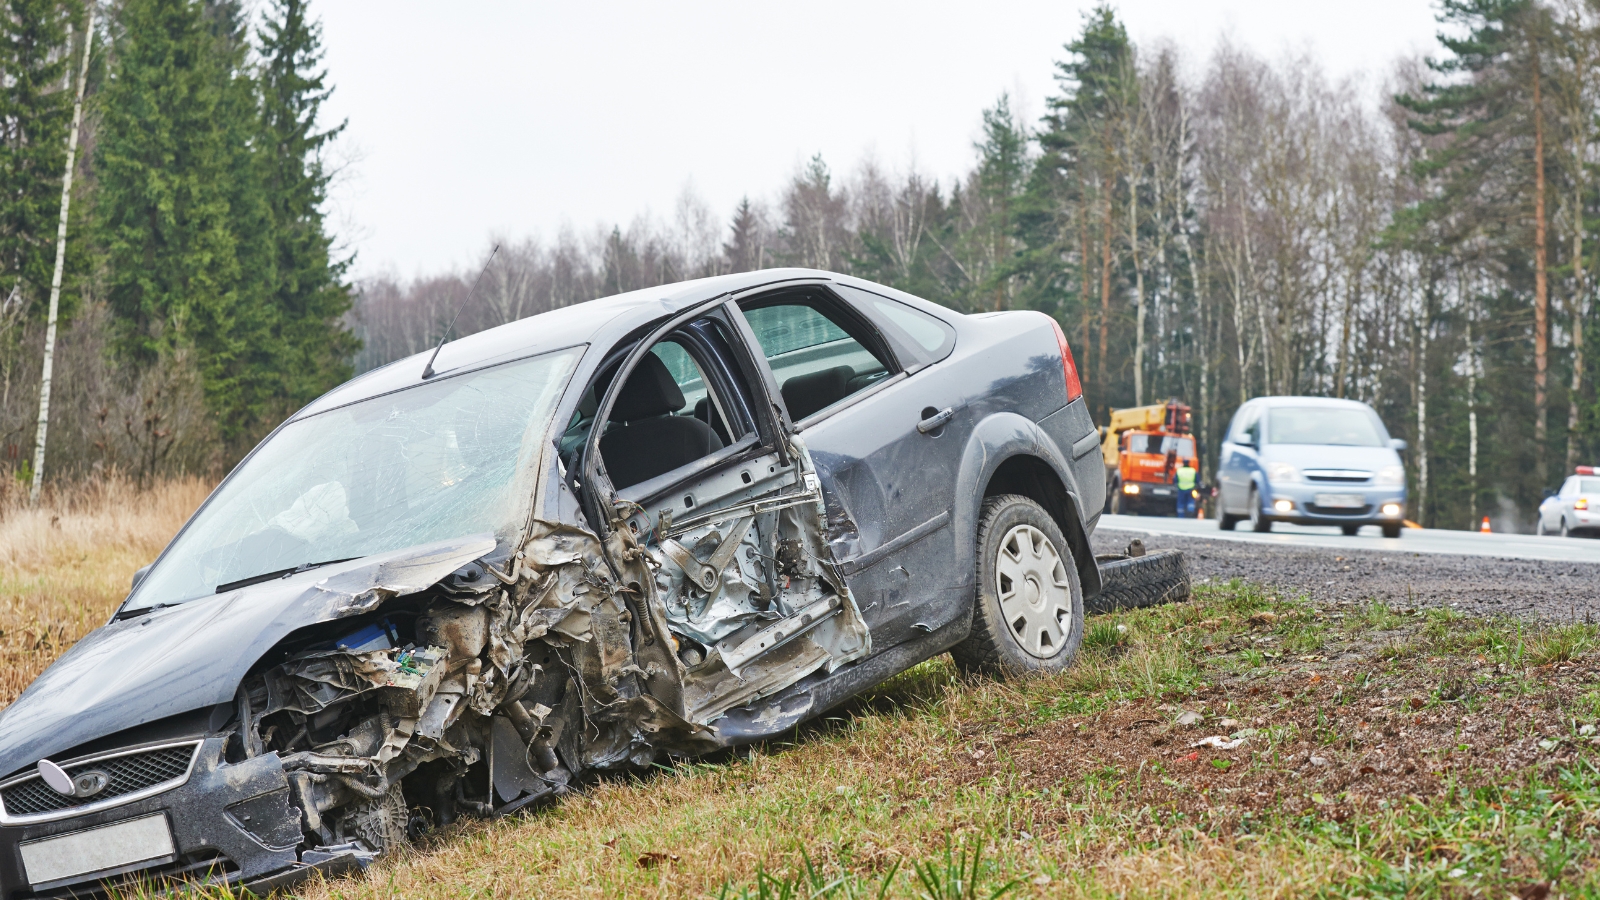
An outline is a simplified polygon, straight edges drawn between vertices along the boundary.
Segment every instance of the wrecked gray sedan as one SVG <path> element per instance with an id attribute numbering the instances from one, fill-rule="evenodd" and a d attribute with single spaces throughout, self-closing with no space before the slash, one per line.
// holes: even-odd
<path id="1" fill-rule="evenodd" d="M 345 872 L 461 816 L 500 816 L 562 793 L 589 774 L 776 736 L 928 657 L 948 650 L 963 668 L 1007 675 L 1070 665 L 1083 633 L 1083 601 L 1101 588 L 1089 540 L 1105 491 L 1097 440 L 1065 339 L 1050 319 L 1033 311 L 964 316 L 881 286 L 822 272 L 776 269 L 629 293 L 534 317 L 446 344 L 431 368 L 420 355 L 358 377 L 301 410 L 243 460 L 136 583 L 114 618 L 73 647 L 0 716 L 0 899 L 80 894 L 121 878 L 205 880 L 270 889 L 313 871 Z"/>

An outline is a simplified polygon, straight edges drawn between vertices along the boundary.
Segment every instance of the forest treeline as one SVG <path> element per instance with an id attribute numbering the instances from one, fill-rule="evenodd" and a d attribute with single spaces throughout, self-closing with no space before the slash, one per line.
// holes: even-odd
<path id="1" fill-rule="evenodd" d="M 1194 405 L 1207 476 L 1230 415 L 1248 397 L 1278 393 L 1351 397 L 1373 403 L 1394 435 L 1407 440 L 1412 520 L 1461 529 L 1489 514 L 1499 530 L 1528 529 L 1541 496 L 1577 464 L 1600 463 L 1596 354 L 1584 352 L 1585 329 L 1594 319 L 1597 120 L 1600 109 L 1600 1 L 1444 0 L 1439 48 L 1424 60 L 1401 60 L 1375 82 L 1331 80 L 1310 57 L 1269 61 L 1227 43 L 1196 67 L 1172 46 L 1135 47 L 1111 7 L 1097 8 L 1065 46 L 1042 119 L 1024 121 L 1003 94 L 981 117 L 973 168 L 953 183 L 868 162 L 842 177 L 813 157 L 769 200 L 747 200 L 721 218 L 687 192 L 666 220 L 645 216 L 626 226 L 507 244 L 463 320 L 475 329 L 594 297 L 693 277 L 782 265 L 814 266 L 871 278 L 965 312 L 1028 308 L 1056 315 L 1071 340 L 1097 420 L 1110 409 L 1178 397 Z M 362 369 L 427 346 L 475 270 L 406 282 L 380 278 L 362 284 L 356 307 Z"/>
<path id="2" fill-rule="evenodd" d="M 324 148 L 340 128 L 319 126 L 318 112 L 330 89 L 322 69 L 319 29 L 304 0 L 268 0 L 252 15 L 239 0 L 120 0 L 91 9 L 84 0 L 6 0 L 0 7 L 0 463 L 25 483 L 31 476 L 45 328 L 74 98 L 81 71 L 87 88 L 72 187 L 45 471 L 51 478 L 77 478 L 107 466 L 141 478 L 187 470 L 214 474 L 238 458 L 290 412 L 350 376 L 358 344 L 347 322 L 353 291 L 323 218 L 328 181 Z"/>
<path id="3" fill-rule="evenodd" d="M 1168 45 L 1134 46 L 1111 7 L 1096 8 L 1063 46 L 1042 117 L 1023 116 L 1005 95 L 973 116 L 978 135 L 971 170 L 955 180 L 867 161 L 839 173 L 815 156 L 778 188 L 717 212 L 687 191 L 669 215 L 539 239 L 507 239 L 457 328 L 465 333 L 600 296 L 707 275 L 795 264 L 837 270 L 888 283 L 964 312 L 1033 308 L 1055 315 L 1072 341 L 1094 412 L 1177 396 L 1194 405 L 1208 472 L 1232 410 L 1252 395 L 1306 393 L 1368 400 L 1408 447 L 1412 518 L 1434 527 L 1468 527 L 1487 514 L 1503 529 L 1526 528 L 1540 496 L 1576 464 L 1600 462 L 1597 354 L 1583 348 L 1595 312 L 1596 136 L 1600 99 L 1600 0 L 1443 0 L 1435 51 L 1362 80 L 1331 80 L 1310 57 L 1267 59 L 1226 43 L 1202 61 Z M 146 475 L 226 466 L 287 413 L 341 379 L 433 344 L 478 270 L 353 282 L 325 223 L 328 143 L 340 128 L 317 118 L 330 89 L 308 0 L 271 0 L 249 17 L 236 0 L 119 0 L 98 10 L 68 249 L 49 472 L 65 477 L 110 464 Z M 0 35 L 0 460 L 25 474 L 37 406 L 39 353 L 75 67 L 85 48 L 83 0 L 4 0 Z"/>

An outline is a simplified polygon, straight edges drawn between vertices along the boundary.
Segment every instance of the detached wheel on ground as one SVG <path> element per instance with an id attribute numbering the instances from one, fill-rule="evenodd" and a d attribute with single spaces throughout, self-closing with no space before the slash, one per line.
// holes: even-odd
<path id="1" fill-rule="evenodd" d="M 1361 526 L 1356 524 L 1347 524 L 1341 526 L 1342 533 L 1346 536 L 1356 536 L 1359 532 Z"/>
<path id="2" fill-rule="evenodd" d="M 1070 666 L 1082 641 L 1084 612 L 1081 586 L 1068 543 L 1053 519 L 1034 501 L 1019 495 L 1002 495 L 986 499 L 981 510 L 977 538 L 977 587 L 970 635 L 949 651 L 957 666 L 966 671 L 1004 677 L 1059 672 Z"/>
<path id="3" fill-rule="evenodd" d="M 1188 601 L 1191 595 L 1191 583 L 1185 560 L 1181 551 L 1168 549 L 1137 556 L 1110 555 L 1097 557 L 1102 583 L 1101 592 L 1084 605 L 1090 615 L 1123 609 L 1142 608 L 1164 603 Z"/>

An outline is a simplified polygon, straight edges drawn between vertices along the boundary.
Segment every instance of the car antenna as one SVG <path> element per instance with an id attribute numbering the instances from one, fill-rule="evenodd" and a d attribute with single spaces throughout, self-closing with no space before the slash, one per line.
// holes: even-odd
<path id="1" fill-rule="evenodd" d="M 423 380 L 431 379 L 436 373 L 433 368 L 433 364 L 446 342 L 460 313 L 473 297 L 482 278 L 499 249 L 499 244 L 494 244 L 490 255 L 465 298 L 457 308 L 427 364 L 421 376 Z"/>

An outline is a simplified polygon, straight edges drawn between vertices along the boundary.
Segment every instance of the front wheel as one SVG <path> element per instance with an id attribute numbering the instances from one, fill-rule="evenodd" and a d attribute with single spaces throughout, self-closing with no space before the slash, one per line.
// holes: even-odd
<path id="1" fill-rule="evenodd" d="M 1382 533 L 1385 538 L 1400 538 L 1402 531 L 1402 524 L 1385 524 L 1380 527 L 1382 527 Z"/>
<path id="2" fill-rule="evenodd" d="M 1249 519 L 1253 531 L 1260 533 L 1270 532 L 1272 527 L 1272 520 L 1261 513 L 1259 498 L 1256 488 L 1252 487 L 1249 496 Z"/>
<path id="3" fill-rule="evenodd" d="M 961 670 L 1003 677 L 1060 672 L 1071 666 L 1082 640 L 1084 612 L 1081 586 L 1069 546 L 1057 524 L 1037 503 L 1018 494 L 986 498 L 981 511 L 977 540 L 977 585 L 971 630 L 968 637 L 951 649 L 951 656 Z"/>
<path id="4" fill-rule="evenodd" d="M 1354 536 L 1358 535 L 1360 529 L 1360 525 L 1351 524 L 1341 525 L 1342 533 L 1346 536 Z"/>

